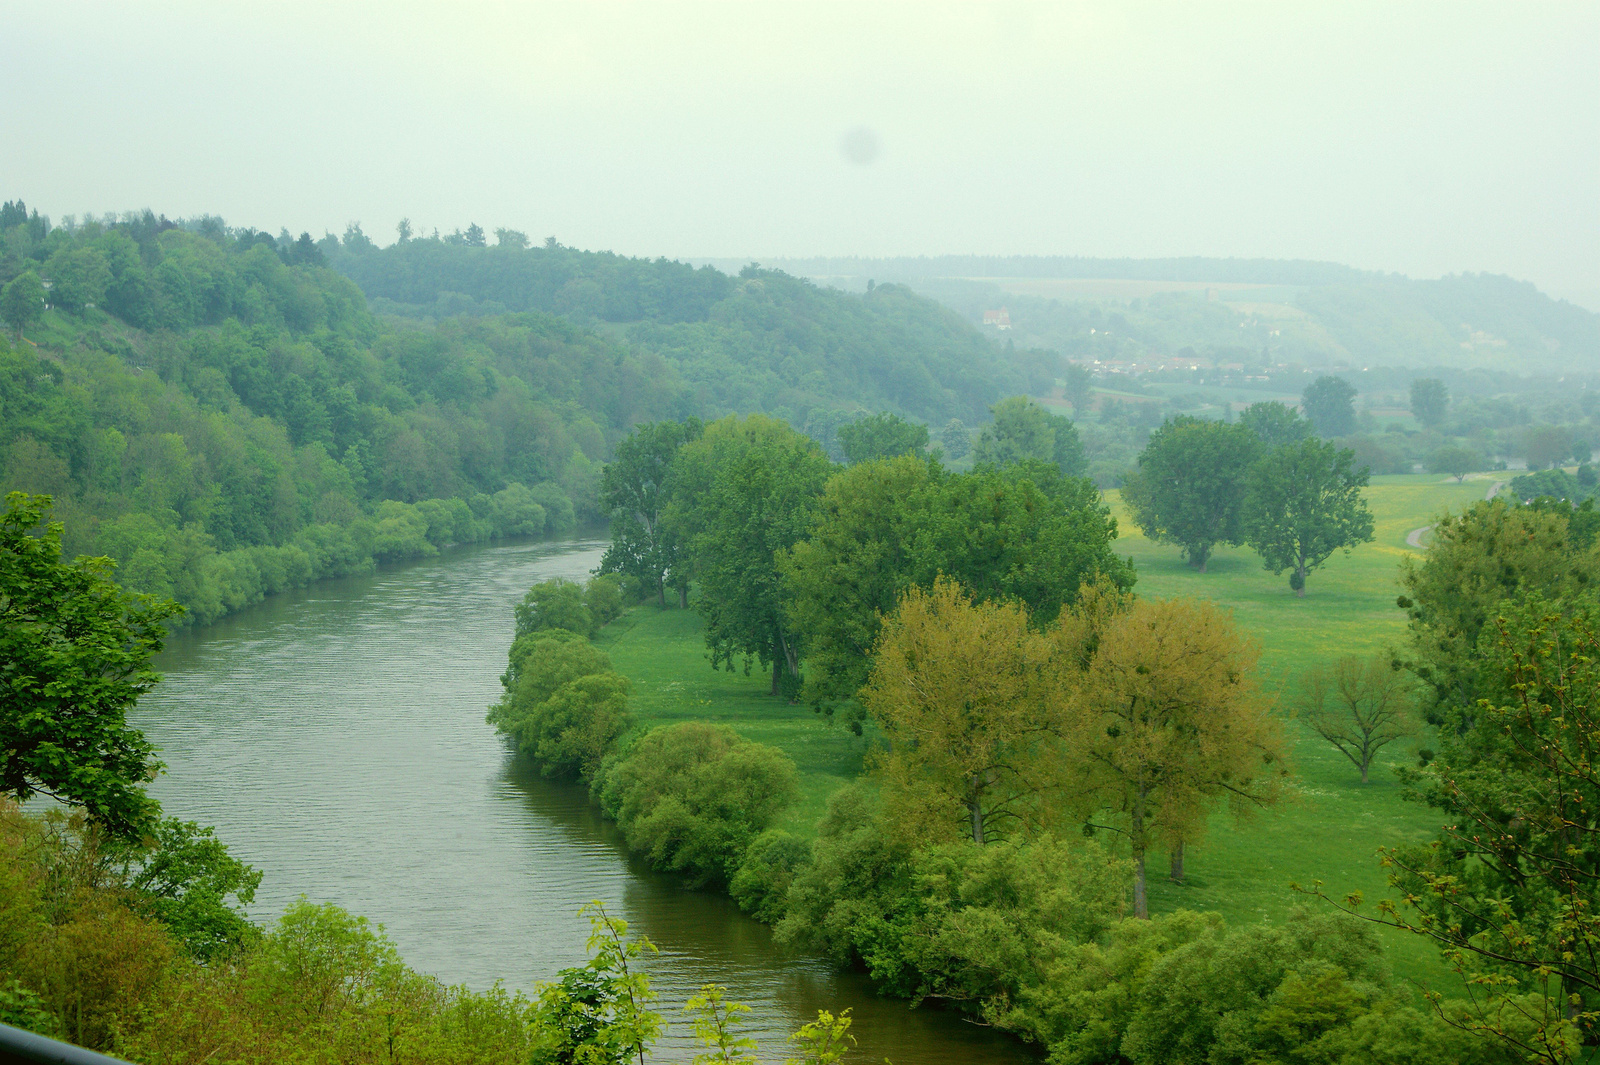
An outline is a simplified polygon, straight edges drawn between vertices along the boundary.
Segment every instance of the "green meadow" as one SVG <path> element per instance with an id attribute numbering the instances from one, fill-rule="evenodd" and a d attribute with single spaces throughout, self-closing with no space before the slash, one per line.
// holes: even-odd
<path id="1" fill-rule="evenodd" d="M 1430 475 L 1375 477 L 1367 497 L 1375 518 L 1375 541 L 1335 557 L 1308 578 L 1306 597 L 1296 598 L 1285 575 L 1274 575 L 1246 548 L 1218 548 L 1203 575 L 1184 564 L 1175 547 L 1151 543 L 1128 521 L 1115 492 L 1106 497 L 1119 519 L 1118 552 L 1131 557 L 1138 571 L 1137 592 L 1146 597 L 1200 596 L 1224 604 L 1261 646 L 1261 683 L 1285 717 L 1297 787 L 1288 802 L 1237 825 L 1226 813 L 1214 817 L 1205 838 L 1187 846 L 1185 884 L 1166 881 L 1162 856 L 1152 856 L 1151 908 L 1217 910 L 1233 924 L 1280 919 L 1303 899 L 1290 886 L 1320 880 L 1335 898 L 1355 890 L 1374 900 L 1387 891 L 1378 848 L 1430 839 L 1439 821 L 1430 809 L 1403 800 L 1391 768 L 1414 760 L 1416 743 L 1403 741 L 1385 748 L 1367 786 L 1344 757 L 1293 721 L 1303 671 L 1344 654 L 1376 651 L 1404 640 L 1404 615 L 1396 606 L 1398 564 L 1411 553 L 1406 534 L 1483 497 L 1493 481 L 1483 476 L 1460 484 Z M 758 668 L 750 674 L 714 671 L 709 664 L 696 612 L 644 604 L 606 627 L 597 641 L 633 684 L 633 706 L 646 726 L 694 718 L 727 723 L 749 738 L 779 747 L 793 758 L 801 773 L 802 795 L 782 827 L 809 835 L 831 792 L 857 776 L 873 733 L 858 738 L 802 706 L 786 705 L 767 694 L 769 680 Z M 1401 976 L 1450 986 L 1431 946 L 1396 932 L 1386 936 L 1392 962 Z"/>

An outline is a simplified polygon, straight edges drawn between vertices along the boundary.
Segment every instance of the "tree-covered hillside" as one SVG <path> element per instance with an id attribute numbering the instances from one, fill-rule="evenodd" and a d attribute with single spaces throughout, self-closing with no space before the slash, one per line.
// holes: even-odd
<path id="1" fill-rule="evenodd" d="M 58 229 L 12 204 L 0 237 L 0 280 L 8 297 L 6 338 L 0 341 L 0 488 L 52 494 L 70 553 L 106 553 L 119 560 L 122 578 L 138 590 L 174 596 L 202 622 L 284 587 L 394 559 L 429 554 L 443 544 L 564 530 L 593 511 L 595 486 L 610 445 L 638 421 L 690 413 L 688 395 L 665 363 L 550 314 L 526 313 L 429 325 L 387 322 L 372 314 L 356 286 L 323 264 L 318 246 L 210 224 L 187 228 L 150 215 Z"/>
<path id="2" fill-rule="evenodd" d="M 379 250 L 353 226 L 342 241 L 230 228 L 215 218 L 180 223 L 146 212 L 59 226 L 14 200 L 0 211 L 0 489 L 52 494 L 68 552 L 112 555 L 132 588 L 178 598 L 193 620 L 206 621 L 287 586 L 434 551 L 444 544 L 561 531 L 594 516 L 599 466 L 633 425 L 655 419 L 766 411 L 825 438 L 854 411 L 888 409 L 928 422 L 979 422 L 1000 396 L 1053 385 L 1055 356 L 1005 351 L 951 311 L 895 285 L 853 296 L 753 267 L 740 275 L 547 245 L 529 250 L 515 233 L 486 248 L 479 235 L 405 240 Z"/>
<path id="3" fill-rule="evenodd" d="M 1496 275 L 1466 274 L 1425 281 L 1319 262 L 1196 258 L 1135 260 L 1056 257 L 949 256 L 929 258 L 781 260 L 781 269 L 857 289 L 869 279 L 897 281 L 943 301 L 976 323 L 984 310 L 1008 306 L 1016 345 L 1048 347 L 1074 358 L 1109 361 L 1192 351 L 1236 362 L 1246 355 L 1322 367 L 1488 367 L 1520 373 L 1600 371 L 1600 315 L 1543 293 L 1530 283 Z"/>
<path id="4" fill-rule="evenodd" d="M 988 406 L 1005 395 L 1051 388 L 1058 368 L 1054 356 L 1005 351 L 957 314 L 900 286 L 883 285 L 863 294 L 848 294 L 752 264 L 733 276 L 662 259 L 646 260 L 566 248 L 552 241 L 530 249 L 521 235 L 501 230 L 498 243 L 489 247 L 477 226 L 446 238 L 409 238 L 380 249 L 354 228 L 341 240 L 322 241 L 331 263 L 357 283 L 379 310 L 434 320 L 452 315 L 528 311 L 555 313 L 598 328 L 637 351 L 658 354 L 679 374 L 699 411 L 708 415 L 762 410 L 802 427 L 815 409 L 889 409 L 939 426 L 956 417 L 970 424 L 986 419 Z"/>

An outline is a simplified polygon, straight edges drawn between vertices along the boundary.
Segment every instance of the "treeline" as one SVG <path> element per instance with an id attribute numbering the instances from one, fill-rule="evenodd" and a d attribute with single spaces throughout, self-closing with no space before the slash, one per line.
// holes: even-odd
<path id="1" fill-rule="evenodd" d="M 492 246 L 477 226 L 442 237 L 410 236 L 380 249 L 356 229 L 321 243 L 333 265 L 353 279 L 383 309 L 437 319 L 465 312 L 478 315 L 524 310 L 563 314 L 575 321 L 614 324 L 631 349 L 659 356 L 671 366 L 693 398 L 693 412 L 712 417 L 732 412 L 764 412 L 804 428 L 815 412 L 886 409 L 939 426 L 954 417 L 975 425 L 986 407 L 1008 393 L 1048 391 L 1059 365 L 1056 355 L 1040 352 L 1006 354 L 956 314 L 897 285 L 880 286 L 862 296 L 847 294 L 751 264 L 734 276 L 663 259 L 645 260 L 571 249 L 551 241 L 529 248 L 525 235 L 500 229 Z"/>
<path id="2" fill-rule="evenodd" d="M 131 586 L 175 599 L 200 623 L 279 590 L 323 576 L 365 571 L 379 561 L 423 556 L 447 544 L 566 531 L 595 516 L 595 484 L 611 443 L 639 419 L 681 412 L 682 393 L 670 369 L 553 316 L 533 314 L 420 328 L 383 323 L 368 312 L 359 289 L 323 265 L 318 246 L 209 224 L 187 229 L 149 215 L 55 228 L 13 204 L 0 243 L 10 297 L 50 280 L 50 312 L 36 292 L 0 345 L 0 477 L 6 487 L 50 494 L 66 527 L 68 551 L 112 556 Z"/>

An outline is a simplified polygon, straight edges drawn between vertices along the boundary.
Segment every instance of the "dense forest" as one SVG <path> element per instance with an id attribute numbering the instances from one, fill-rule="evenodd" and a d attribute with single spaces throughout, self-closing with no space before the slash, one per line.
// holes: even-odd
<path id="1" fill-rule="evenodd" d="M 753 267 L 741 276 L 550 246 L 529 249 L 505 233 L 493 249 L 450 239 L 409 239 L 379 251 L 354 226 L 343 241 L 231 228 L 212 218 L 180 223 L 146 212 L 59 226 L 14 200 L 0 212 L 0 283 L 7 294 L 7 336 L 0 340 L 0 473 L 7 488 L 49 493 L 67 530 L 67 551 L 108 554 L 133 588 L 176 598 L 201 623 L 285 587 L 491 537 L 563 532 L 595 516 L 599 470 L 614 444 L 638 421 L 740 410 L 766 410 L 826 438 L 865 403 L 903 411 L 917 418 L 978 420 L 999 395 L 1052 384 L 1054 356 L 1012 360 L 950 312 L 894 286 L 856 297 Z M 376 314 L 342 269 L 368 288 L 378 307 L 398 312 L 425 303 L 469 312 L 424 318 Z"/>

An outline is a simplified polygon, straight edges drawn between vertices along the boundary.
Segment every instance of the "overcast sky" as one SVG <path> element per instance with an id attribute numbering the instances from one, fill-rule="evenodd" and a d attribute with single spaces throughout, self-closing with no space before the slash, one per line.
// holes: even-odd
<path id="1" fill-rule="evenodd" d="M 0 52 L 0 194 L 55 215 L 148 207 L 172 216 L 217 213 L 234 225 L 340 232 L 355 219 L 384 244 L 403 215 L 421 230 L 508 226 L 573 245 L 655 256 L 898 255 L 978 252 L 1118 256 L 1218 255 L 1324 259 L 1421 276 L 1480 269 L 1531 279 L 1548 291 L 1600 308 L 1600 0 L 1580 3 L 1067 3 L 497 4 L 79 3 L 7 3 Z"/>

